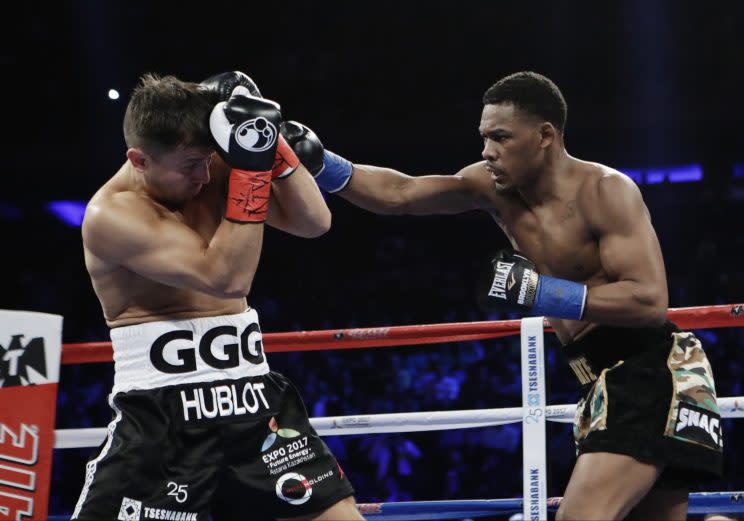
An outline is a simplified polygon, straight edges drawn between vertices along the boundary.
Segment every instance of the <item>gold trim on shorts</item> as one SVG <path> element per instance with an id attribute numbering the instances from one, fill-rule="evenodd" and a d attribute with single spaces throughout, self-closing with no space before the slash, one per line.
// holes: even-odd
<path id="1" fill-rule="evenodd" d="M 600 374 L 591 390 L 586 397 L 581 399 L 577 405 L 574 421 L 574 439 L 577 444 L 587 437 L 591 432 L 596 431 L 606 430 L 607 426 L 608 404 L 608 399 L 606 381 L 606 376 L 608 372 L 622 365 L 625 362 L 621 360 L 609 368 L 603 369 Z M 589 414 L 585 414 L 587 399 L 589 400 Z"/>
<path id="2" fill-rule="evenodd" d="M 592 370 L 588 363 L 587 359 L 583 356 L 582 356 L 569 360 L 569 365 L 582 386 L 597 380 L 597 375 Z"/>

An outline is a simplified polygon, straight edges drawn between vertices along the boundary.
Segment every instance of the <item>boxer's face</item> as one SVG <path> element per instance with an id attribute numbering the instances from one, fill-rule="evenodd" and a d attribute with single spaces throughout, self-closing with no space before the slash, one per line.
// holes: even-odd
<path id="1" fill-rule="evenodd" d="M 483 109 L 479 130 L 484 143 L 482 155 L 486 162 L 497 192 L 511 192 L 530 183 L 539 172 L 545 157 L 541 131 L 542 122 L 536 118 L 520 110 L 510 103 L 504 104 L 486 104 Z"/>
<path id="2" fill-rule="evenodd" d="M 145 175 L 151 195 L 158 200 L 175 205 L 181 205 L 197 195 L 201 191 L 202 187 L 210 181 L 210 174 L 209 167 L 212 156 L 212 149 L 203 147 L 187 147 L 179 146 L 175 150 L 162 154 L 156 159 L 151 160 Z"/>

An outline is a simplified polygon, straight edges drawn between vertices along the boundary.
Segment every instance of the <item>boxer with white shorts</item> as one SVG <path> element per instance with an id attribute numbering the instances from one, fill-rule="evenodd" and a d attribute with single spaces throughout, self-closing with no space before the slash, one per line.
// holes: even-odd
<path id="1" fill-rule="evenodd" d="M 112 335 L 116 377 L 109 402 L 115 414 L 99 452 L 88 462 L 86 477 L 73 519 L 172 519 L 197 521 L 239 519 L 361 519 L 353 497 L 353 489 L 338 463 L 309 423 L 306 409 L 296 389 L 285 377 L 269 370 L 263 349 L 257 312 L 245 302 L 259 262 L 265 223 L 300 237 L 316 237 L 330 229 L 330 213 L 315 183 L 279 133 L 281 114 L 279 105 L 262 97 L 249 77 L 236 71 L 213 76 L 200 84 L 147 74 L 132 94 L 124 119 L 127 162 L 91 197 L 82 227 L 86 265 Z"/>

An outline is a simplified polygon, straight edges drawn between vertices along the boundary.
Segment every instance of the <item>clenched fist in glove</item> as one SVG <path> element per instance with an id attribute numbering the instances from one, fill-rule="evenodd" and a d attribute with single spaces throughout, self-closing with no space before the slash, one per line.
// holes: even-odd
<path id="1" fill-rule="evenodd" d="M 254 97 L 262 98 L 260 91 L 254 81 L 246 74 L 240 71 L 230 71 L 213 75 L 204 80 L 200 84 L 201 89 L 209 94 L 215 104 L 223 101 L 227 101 L 234 92 L 236 87 L 242 87 L 236 92 Z M 292 174 L 300 164 L 299 160 L 283 137 L 280 134 L 277 147 L 274 164 L 272 168 L 272 179 L 279 178 L 285 178 Z"/>
<path id="2" fill-rule="evenodd" d="M 210 129 L 216 145 L 217 152 L 232 169 L 229 176 L 227 205 L 225 215 L 227 219 L 237 222 L 262 222 L 266 220 L 272 174 L 278 142 L 281 117 L 280 106 L 275 102 L 254 96 L 241 94 L 245 89 L 237 86 L 229 99 L 216 104 L 210 115 Z"/>
<path id="3" fill-rule="evenodd" d="M 281 133 L 304 165 L 313 176 L 318 186 L 326 192 L 333 193 L 340 191 L 347 185 L 353 172 L 353 164 L 339 155 L 324 149 L 323 145 L 317 135 L 306 126 L 294 121 L 287 121 L 281 124 Z"/>
<path id="4" fill-rule="evenodd" d="M 480 290 L 479 298 L 489 309 L 502 310 L 519 310 L 531 315 L 580 320 L 583 314 L 586 300 L 587 288 L 584 284 L 540 274 L 532 261 L 519 252 L 511 249 L 502 249 L 493 257 L 489 271 L 492 275 Z"/>

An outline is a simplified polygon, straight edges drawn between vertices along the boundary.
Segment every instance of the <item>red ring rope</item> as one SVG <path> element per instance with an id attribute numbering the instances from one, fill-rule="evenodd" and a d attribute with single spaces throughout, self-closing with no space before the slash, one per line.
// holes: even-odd
<path id="1" fill-rule="evenodd" d="M 490 321 L 367 328 L 340 329 L 276 333 L 267 333 L 262 336 L 265 352 L 280 352 L 362 348 L 454 342 L 485 339 L 514 335 L 520 333 L 520 320 Z M 668 317 L 682 329 L 731 327 L 744 326 L 744 303 L 669 309 Z M 63 344 L 61 364 L 70 364 L 112 361 L 111 341 L 101 342 L 73 343 Z M 552 330 L 546 323 L 546 332 Z"/>

